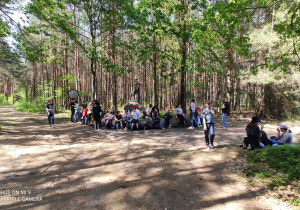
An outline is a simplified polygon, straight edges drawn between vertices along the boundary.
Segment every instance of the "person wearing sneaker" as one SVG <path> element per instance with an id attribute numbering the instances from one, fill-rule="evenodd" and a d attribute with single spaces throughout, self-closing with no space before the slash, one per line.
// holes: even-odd
<path id="1" fill-rule="evenodd" d="M 139 130 L 138 124 L 138 120 L 140 116 L 136 109 L 138 108 L 134 107 L 132 113 L 131 112 L 132 119 L 131 128 L 131 132 L 133 130 L 133 126 L 136 125 L 137 130 Z"/>
<path id="2" fill-rule="evenodd" d="M 46 106 L 46 110 L 49 123 L 49 126 L 54 128 L 55 127 L 54 124 L 54 116 L 53 105 L 52 100 L 48 100 L 48 102 Z"/>
<path id="3" fill-rule="evenodd" d="M 257 116 L 253 116 L 251 121 L 246 127 L 246 134 L 248 136 L 244 138 L 244 140 L 243 145 L 244 149 L 252 149 L 259 148 L 259 138 L 262 136 L 261 131 L 258 125 L 258 122 L 260 122 L 260 120 Z"/>
<path id="4" fill-rule="evenodd" d="M 194 117 L 194 123 L 199 127 L 203 127 L 203 118 L 201 114 L 201 112 L 202 112 L 200 107 L 199 106 L 195 112 Z"/>
<path id="5" fill-rule="evenodd" d="M 223 128 L 228 128 L 228 126 L 226 120 L 227 111 L 229 107 L 228 99 L 226 98 L 224 98 L 224 102 L 221 108 L 222 114 L 222 120 Z"/>
<path id="6" fill-rule="evenodd" d="M 191 127 L 188 128 L 190 129 L 194 129 L 194 115 L 197 107 L 196 106 L 195 101 L 192 97 L 190 100 L 191 104 L 190 102 L 190 115 Z"/>
<path id="7" fill-rule="evenodd" d="M 208 150 L 214 149 L 215 148 L 213 143 L 215 135 L 214 124 L 214 119 L 215 109 L 213 108 L 212 107 L 210 102 L 209 101 L 206 103 L 206 107 L 203 111 L 204 131 L 205 136 L 206 148 Z M 209 140 L 211 144 L 210 146 L 209 144 Z"/>

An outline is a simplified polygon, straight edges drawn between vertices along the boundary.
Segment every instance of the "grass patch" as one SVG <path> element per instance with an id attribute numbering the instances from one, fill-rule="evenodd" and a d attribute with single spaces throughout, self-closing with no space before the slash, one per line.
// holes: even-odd
<path id="1" fill-rule="evenodd" d="M 36 123 L 41 125 L 45 123 L 44 122 L 40 120 L 34 118 L 30 118 L 28 119 Z"/>
<path id="2" fill-rule="evenodd" d="M 161 158 L 165 159 L 174 158 L 181 154 L 181 153 L 185 153 L 187 151 L 181 150 L 175 150 L 159 149 L 161 150 L 156 150 L 154 153 L 154 157 L 158 158 L 159 159 L 163 159 Z"/>
<path id="3" fill-rule="evenodd" d="M 58 117 L 54 119 L 60 122 L 70 122 L 70 117 L 60 117 L 58 118 Z"/>
<path id="4" fill-rule="evenodd" d="M 21 127 L 21 125 L 17 124 L 10 124 L 13 126 L 17 127 Z"/>
<path id="5" fill-rule="evenodd" d="M 254 176 L 258 179 L 263 181 L 267 181 L 270 188 L 273 189 L 290 184 L 295 181 L 299 181 L 300 177 L 300 146 L 283 145 L 283 146 L 274 147 L 268 146 L 264 149 L 260 149 L 248 152 L 246 155 L 248 160 L 248 168 L 244 172 L 249 176 Z"/>

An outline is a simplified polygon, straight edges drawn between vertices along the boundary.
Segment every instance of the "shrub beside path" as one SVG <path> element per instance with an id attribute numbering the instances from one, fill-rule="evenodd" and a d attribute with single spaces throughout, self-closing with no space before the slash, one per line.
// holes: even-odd
<path id="1" fill-rule="evenodd" d="M 56 115 L 56 128 L 49 128 L 46 115 L 31 114 L 16 111 L 10 106 L 0 107 L 0 120 L 2 127 L 0 135 L 0 159 L 0 205 L 1 209 L 290 209 L 291 205 L 263 196 L 261 188 L 253 188 L 248 184 L 248 180 L 234 169 L 233 163 L 240 161 L 238 155 L 241 150 L 239 146 L 245 134 L 244 129 L 247 123 L 245 119 L 233 122 L 229 121 L 233 127 L 224 130 L 217 126 L 215 144 L 217 148 L 211 151 L 205 151 L 204 135 L 202 128 L 191 130 L 180 128 L 165 130 L 149 130 L 136 132 L 108 130 L 94 131 L 92 127 L 73 123 L 66 120 L 70 116 Z M 275 126 L 265 126 L 266 131 L 274 132 Z"/>

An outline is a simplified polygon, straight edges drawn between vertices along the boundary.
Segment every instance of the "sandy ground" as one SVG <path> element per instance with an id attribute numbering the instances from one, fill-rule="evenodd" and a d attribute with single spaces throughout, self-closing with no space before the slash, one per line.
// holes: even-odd
<path id="1" fill-rule="evenodd" d="M 92 127 L 58 120 L 62 116 L 56 115 L 56 128 L 49 128 L 45 115 L 30 114 L 15 111 L 12 106 L 0 107 L 0 122 L 2 126 L 2 131 L 0 135 L 0 165 L 0 209 L 136 209 L 160 209 L 164 210 L 175 209 L 288 209 L 295 208 L 286 203 L 264 196 L 261 189 L 253 188 L 248 184 L 248 180 L 232 169 L 232 163 L 238 161 L 237 155 L 242 150 L 239 146 L 245 134 L 244 129 L 249 119 L 229 120 L 229 130 L 221 129 L 220 125 L 216 124 L 216 133 L 215 144 L 217 148 L 211 151 L 205 151 L 203 128 L 192 130 L 182 128 L 163 130 L 124 131 L 108 130 L 94 131 Z M 275 135 L 276 125 L 266 124 L 264 130 L 270 135 Z M 33 121 L 32 118 L 42 121 L 43 125 Z M 295 132 L 295 138 L 299 137 Z"/>

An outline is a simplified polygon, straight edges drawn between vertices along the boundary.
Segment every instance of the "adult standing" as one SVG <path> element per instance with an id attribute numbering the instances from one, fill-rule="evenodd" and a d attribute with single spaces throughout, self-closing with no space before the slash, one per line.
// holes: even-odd
<path id="1" fill-rule="evenodd" d="M 223 128 L 228 128 L 227 122 L 226 121 L 226 117 L 228 112 L 229 106 L 228 99 L 226 98 L 224 98 L 224 100 L 223 104 L 221 108 L 222 114 L 222 120 Z"/>
<path id="2" fill-rule="evenodd" d="M 75 110 L 74 123 L 75 123 L 81 119 L 81 107 L 77 100 L 75 102 Z"/>
<path id="3" fill-rule="evenodd" d="M 137 98 L 138 102 L 140 102 L 140 84 L 137 79 L 135 79 L 134 90 L 134 99 L 136 99 L 135 96 L 137 93 L 138 97 Z"/>
<path id="4" fill-rule="evenodd" d="M 95 126 L 95 130 L 101 130 L 101 129 L 100 122 L 101 124 L 100 116 L 101 110 L 99 102 L 96 100 L 94 101 L 93 110 L 93 115 Z"/>
<path id="5" fill-rule="evenodd" d="M 215 135 L 214 124 L 214 116 L 215 112 L 214 108 L 212 108 L 211 104 L 209 101 L 206 103 L 206 107 L 203 111 L 204 130 L 205 137 L 206 147 L 207 150 L 210 150 L 215 148 L 213 143 Z M 209 142 L 210 140 L 211 145 L 210 147 Z"/>
<path id="6" fill-rule="evenodd" d="M 70 101 L 71 115 L 71 122 L 74 122 L 75 108 L 75 99 L 72 99 L 71 103 Z"/>
<path id="7" fill-rule="evenodd" d="M 195 103 L 195 101 L 193 98 L 189 100 L 191 101 L 190 105 L 190 115 L 191 127 L 188 128 L 190 129 L 194 129 L 194 128 L 193 124 L 195 111 L 197 107 Z"/>
<path id="8" fill-rule="evenodd" d="M 54 128 L 55 127 L 54 124 L 54 116 L 53 105 L 52 100 L 48 100 L 48 102 L 46 106 L 46 110 L 48 118 L 49 126 Z"/>

